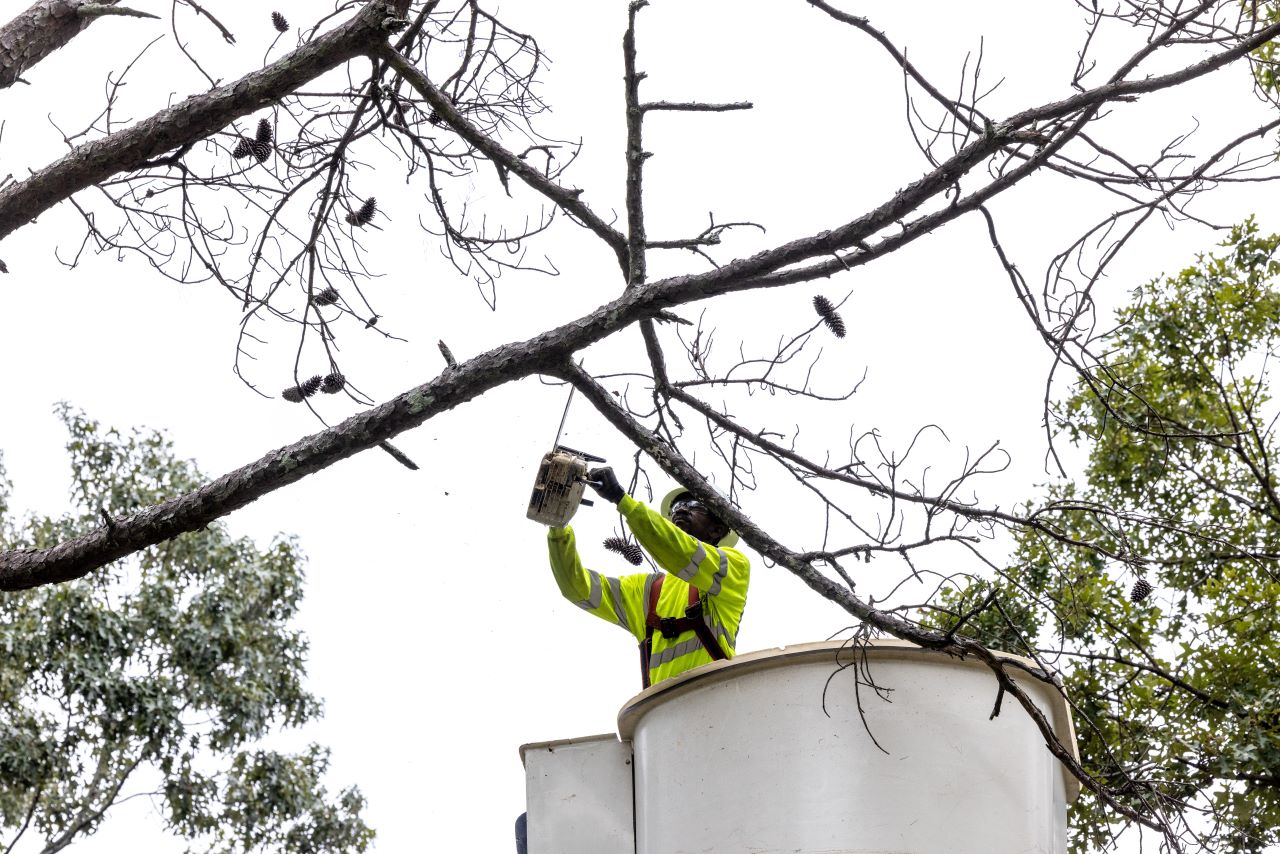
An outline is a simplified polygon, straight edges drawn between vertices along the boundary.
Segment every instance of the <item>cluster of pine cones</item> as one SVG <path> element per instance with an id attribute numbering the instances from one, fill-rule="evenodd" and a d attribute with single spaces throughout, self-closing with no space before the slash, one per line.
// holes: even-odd
<path id="1" fill-rule="evenodd" d="M 264 163 L 272 154 L 273 133 L 271 123 L 264 118 L 259 121 L 255 138 L 241 137 L 237 146 L 232 152 L 232 156 L 237 160 L 251 155 L 260 163 Z"/>
<path id="2" fill-rule="evenodd" d="M 311 296 L 310 300 L 314 305 L 321 306 L 328 306 L 337 303 L 340 295 L 338 291 L 331 286 L 329 286 Z"/>
<path id="3" fill-rule="evenodd" d="M 260 119 L 255 138 L 241 137 L 231 156 L 238 160 L 252 155 L 260 163 L 264 163 L 272 154 L 273 132 L 270 122 L 266 118 Z M 271 19 L 274 27 L 278 32 L 283 33 L 289 29 L 289 24 L 283 15 L 278 12 L 272 12 Z"/>
<path id="4" fill-rule="evenodd" d="M 259 163 L 263 163 L 270 157 L 273 150 L 274 135 L 270 121 L 264 118 L 259 121 L 254 138 L 241 136 L 231 155 L 238 160 L 252 155 Z M 347 213 L 345 218 L 347 223 L 359 227 L 363 227 L 371 222 L 377 210 L 375 197 L 368 197 L 360 207 Z M 282 34 L 289 30 L 289 22 L 280 12 L 271 12 L 271 21 L 275 29 Z M 337 293 L 333 292 L 333 298 L 327 303 L 313 296 L 313 302 L 320 305 L 328 305 L 336 301 Z M 323 296 L 333 289 L 327 289 L 318 296 Z"/>
<path id="5" fill-rule="evenodd" d="M 335 371 L 325 376 L 316 375 L 305 381 L 282 391 L 281 395 L 286 401 L 297 403 L 314 395 L 318 391 L 328 394 L 340 392 L 345 385 L 345 379 L 341 373 Z"/>

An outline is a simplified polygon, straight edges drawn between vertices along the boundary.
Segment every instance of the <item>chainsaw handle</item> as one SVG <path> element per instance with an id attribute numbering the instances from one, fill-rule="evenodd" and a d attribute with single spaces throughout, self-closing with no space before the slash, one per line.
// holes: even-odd
<path id="1" fill-rule="evenodd" d="M 612 468 L 606 466 L 589 470 L 586 476 L 590 479 L 586 481 L 601 497 L 612 504 L 617 504 L 626 493 L 617 478 Z"/>
<path id="2" fill-rule="evenodd" d="M 589 463 L 601 463 L 606 462 L 605 458 L 600 457 L 560 444 L 556 444 L 553 449 L 553 452 L 560 451 L 566 452 L 578 457 Z"/>

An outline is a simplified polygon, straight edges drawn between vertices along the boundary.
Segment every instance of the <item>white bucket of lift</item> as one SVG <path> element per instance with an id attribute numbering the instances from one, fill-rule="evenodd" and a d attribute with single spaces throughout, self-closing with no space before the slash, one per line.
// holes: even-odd
<path id="1" fill-rule="evenodd" d="M 619 713 L 619 735 L 633 745 L 635 854 L 849 853 L 937 854 L 1065 854 L 1067 805 L 1078 793 L 1078 785 L 1049 752 L 1038 729 L 1016 700 L 1006 697 L 999 717 L 990 719 L 997 692 L 996 680 L 986 666 L 888 640 L 840 651 L 840 643 L 819 643 L 746 654 L 691 671 L 638 694 Z M 1027 676 L 1015 677 L 1053 724 L 1059 740 L 1074 752 L 1074 733 L 1065 701 L 1055 690 Z"/>

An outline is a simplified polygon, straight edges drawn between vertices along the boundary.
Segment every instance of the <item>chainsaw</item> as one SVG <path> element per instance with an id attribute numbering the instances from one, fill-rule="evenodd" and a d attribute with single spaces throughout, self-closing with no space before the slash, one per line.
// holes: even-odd
<path id="1" fill-rule="evenodd" d="M 559 440 L 573 395 L 572 387 L 552 449 L 543 456 L 528 505 L 527 518 L 549 526 L 562 527 L 570 521 L 580 505 L 593 506 L 593 501 L 583 498 L 585 486 L 591 483 L 588 477 L 588 463 L 604 463 L 603 458 L 562 445 Z"/>

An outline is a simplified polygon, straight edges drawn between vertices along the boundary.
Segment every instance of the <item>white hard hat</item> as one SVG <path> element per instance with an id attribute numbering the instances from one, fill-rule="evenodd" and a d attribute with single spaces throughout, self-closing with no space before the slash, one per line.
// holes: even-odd
<path id="1" fill-rule="evenodd" d="M 687 488 L 680 486 L 667 493 L 662 500 L 660 506 L 660 511 L 664 517 L 670 519 L 672 505 L 678 497 L 688 492 Z M 739 535 L 731 529 L 715 545 L 719 547 L 731 548 L 739 541 Z"/>

